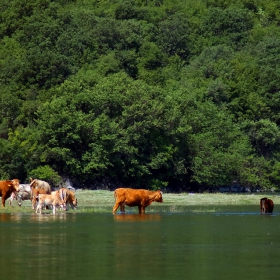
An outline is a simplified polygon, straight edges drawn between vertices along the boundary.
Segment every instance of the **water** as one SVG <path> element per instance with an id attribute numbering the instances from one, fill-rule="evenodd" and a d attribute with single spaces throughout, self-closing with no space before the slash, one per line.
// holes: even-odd
<path id="1" fill-rule="evenodd" d="M 274 279 L 279 277 L 280 273 L 279 261 L 280 257 L 280 214 L 276 213 L 272 215 L 260 215 L 258 207 L 252 206 L 219 206 L 217 210 L 205 207 L 194 206 L 183 208 L 181 212 L 163 211 L 157 208 L 145 215 L 132 214 L 114 215 L 107 213 L 81 213 L 77 212 L 39 215 L 33 214 L 0 214 L 0 275 L 6 279 L 149 279 L 262 279 Z"/>

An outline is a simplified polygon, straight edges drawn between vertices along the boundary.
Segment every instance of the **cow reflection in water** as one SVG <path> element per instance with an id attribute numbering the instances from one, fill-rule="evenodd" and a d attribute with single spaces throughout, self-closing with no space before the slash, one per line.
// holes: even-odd
<path id="1" fill-rule="evenodd" d="M 262 198 L 261 200 L 260 198 L 260 207 L 261 213 L 273 213 L 274 205 L 273 201 L 270 199 L 266 198 Z"/>
<path id="2" fill-rule="evenodd" d="M 31 223 L 39 224 L 37 223 L 48 223 L 46 222 L 53 223 L 54 221 L 69 222 L 69 221 L 74 222 L 76 219 L 76 217 L 70 215 L 66 215 L 65 212 L 60 212 L 55 215 L 51 214 L 53 213 L 51 212 L 47 213 L 44 213 L 44 215 L 37 215 L 35 212 L 35 214 L 30 216 L 30 219 Z"/>
<path id="3" fill-rule="evenodd" d="M 5 213 L 1 213 L 0 216 L 0 221 L 8 221 L 12 220 L 12 216 L 9 214 Z"/>
<path id="4" fill-rule="evenodd" d="M 148 222 L 160 221 L 161 219 L 161 215 L 159 214 L 153 214 L 139 215 L 131 214 L 127 214 L 125 215 L 114 215 L 114 220 L 118 221 L 127 222 L 143 222 L 150 221 Z"/>

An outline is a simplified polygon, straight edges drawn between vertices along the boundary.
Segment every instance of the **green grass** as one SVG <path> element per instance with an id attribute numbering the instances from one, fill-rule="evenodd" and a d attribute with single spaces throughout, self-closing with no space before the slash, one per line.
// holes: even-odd
<path id="1" fill-rule="evenodd" d="M 198 206 L 191 208 L 193 212 L 205 211 L 200 206 L 208 206 L 206 211 L 215 212 L 219 210 L 219 205 L 256 205 L 257 210 L 259 206 L 259 200 L 263 197 L 267 197 L 273 200 L 276 207 L 280 202 L 280 197 L 277 193 L 263 194 L 265 193 L 241 194 L 202 193 L 198 194 L 180 193 L 180 194 L 167 193 L 163 195 L 164 203 L 154 203 L 149 207 L 147 208 L 147 212 L 153 212 L 160 206 L 162 210 L 167 209 L 171 212 L 179 212 L 187 206 Z M 84 213 L 111 213 L 115 202 L 114 197 L 114 191 L 96 190 L 83 190 L 75 192 L 78 200 L 78 208 L 77 212 Z M 0 213 L 34 213 L 34 210 L 32 210 L 30 201 L 24 201 L 21 208 L 17 205 L 17 201 L 13 201 L 12 207 L 11 205 L 10 207 L 7 199 L 5 208 L 0 207 Z M 128 211 L 137 213 L 137 208 L 133 207 Z M 72 212 L 76 210 L 68 210 Z"/>

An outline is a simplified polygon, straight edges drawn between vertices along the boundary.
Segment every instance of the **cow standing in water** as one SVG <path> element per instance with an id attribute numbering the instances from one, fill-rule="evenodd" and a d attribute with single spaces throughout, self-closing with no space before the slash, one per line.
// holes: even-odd
<path id="1" fill-rule="evenodd" d="M 113 214 L 115 214 L 118 208 L 119 207 L 120 207 L 121 213 L 125 213 L 125 209 L 124 206 L 126 205 L 131 207 L 136 206 L 138 206 L 139 214 L 145 214 L 145 208 L 150 205 L 154 201 L 162 203 L 163 201 L 162 196 L 162 192 L 159 190 L 155 191 L 151 191 L 143 189 L 117 188 L 114 193 L 115 199 L 115 204 L 113 208 Z"/>
<path id="2" fill-rule="evenodd" d="M 260 198 L 260 207 L 261 213 L 273 213 L 274 205 L 273 201 L 270 199 L 266 198 L 262 198 L 261 200 Z"/>

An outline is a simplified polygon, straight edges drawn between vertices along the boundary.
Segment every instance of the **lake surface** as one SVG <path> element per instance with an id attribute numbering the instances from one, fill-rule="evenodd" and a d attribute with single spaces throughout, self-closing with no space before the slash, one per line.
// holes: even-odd
<path id="1" fill-rule="evenodd" d="M 205 207 L 191 206 L 180 208 L 181 212 L 174 212 L 173 209 L 150 207 L 150 211 L 145 215 L 139 215 L 134 212 L 130 214 L 84 213 L 74 212 L 53 214 L 0 214 L 0 274 L 3 279 L 111 279 L 222 279 L 277 279 L 280 274 L 280 214 L 276 212 L 272 215 L 261 215 L 257 206 L 212 206 Z"/>

